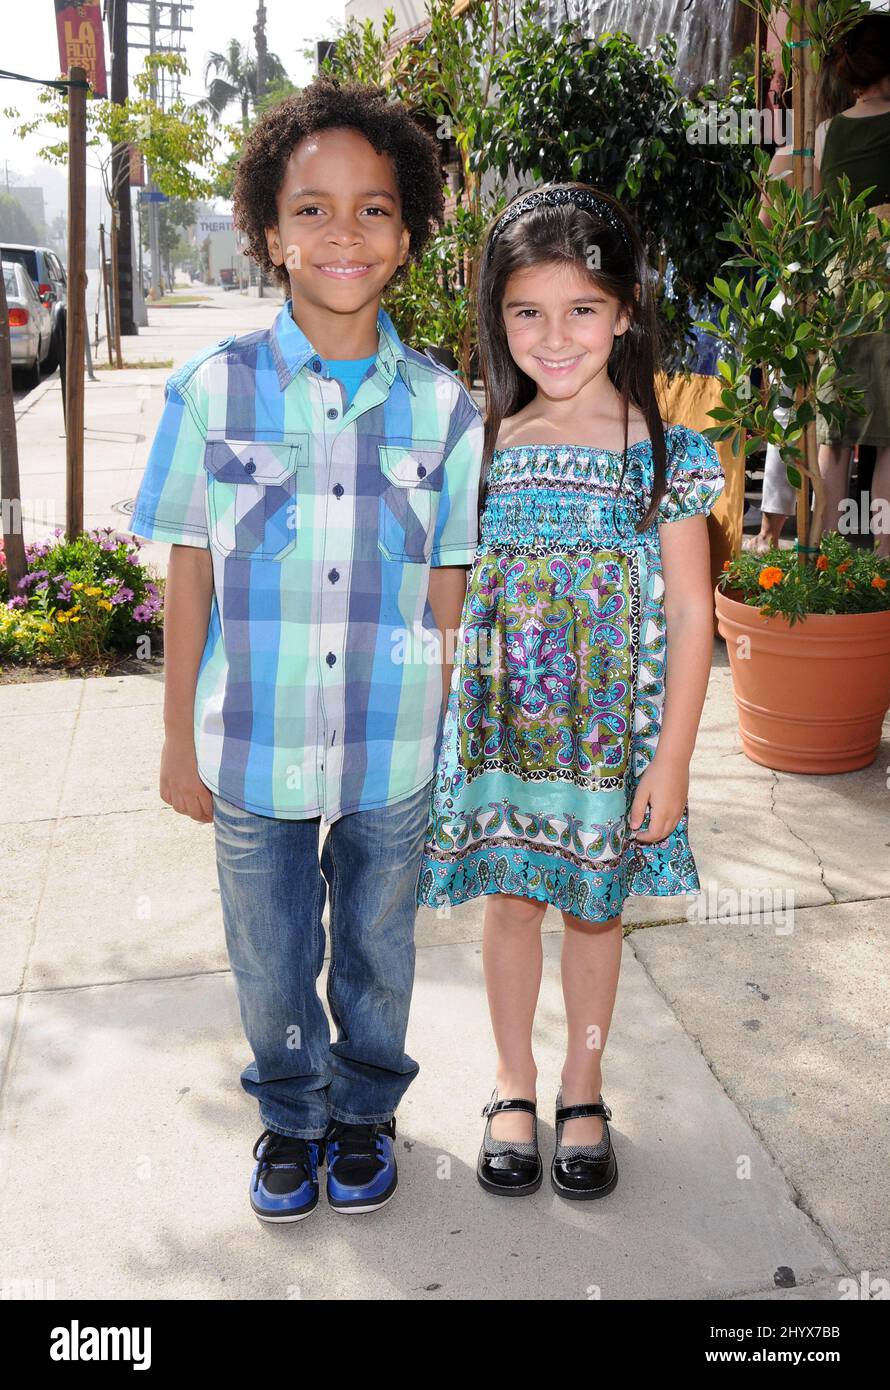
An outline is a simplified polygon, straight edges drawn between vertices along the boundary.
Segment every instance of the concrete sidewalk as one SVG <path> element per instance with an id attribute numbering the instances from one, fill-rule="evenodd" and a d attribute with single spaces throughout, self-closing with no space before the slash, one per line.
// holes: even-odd
<path id="1" fill-rule="evenodd" d="M 323 1203 L 309 1221 L 284 1229 L 261 1227 L 247 1208 L 250 1150 L 262 1127 L 237 1078 L 248 1058 L 225 952 L 210 828 L 177 816 L 158 799 L 162 682 L 159 672 L 0 686 L 5 796 L 0 811 L 0 840 L 7 864 L 0 988 L 5 1063 L 0 1101 L 0 1222 L 5 1234 L 2 1279 L 52 1281 L 56 1297 L 528 1299 L 838 1299 L 841 1279 L 890 1278 L 890 1232 L 884 1160 L 888 1144 L 888 830 L 886 816 L 890 726 L 873 767 L 844 777 L 804 778 L 759 769 L 741 754 L 725 651 L 718 640 L 690 787 L 691 837 L 704 893 L 696 899 L 629 899 L 619 995 L 603 1069 L 620 1172 L 618 1188 L 601 1203 L 565 1204 L 545 1186 L 526 1202 L 497 1201 L 480 1190 L 473 1174 L 495 1065 L 481 970 L 481 899 L 440 920 L 428 909 L 418 913 L 417 981 L 407 1050 L 422 1065 L 398 1112 L 399 1195 L 381 1213 L 344 1220 Z M 134 498 L 168 372 L 146 372 L 139 403 L 117 376 L 88 392 L 88 524 L 124 524 L 113 504 Z M 208 341 L 268 323 L 279 305 L 214 294 L 211 305 L 150 312 L 153 326 L 126 350 L 183 360 Z M 551 909 L 545 920 L 545 976 L 536 1024 L 542 1152 L 548 1165 L 564 1028 L 559 978 L 561 916 Z M 24 493 L 61 499 L 64 451 L 49 432 L 54 404 L 50 390 L 25 408 L 19 428 Z"/>

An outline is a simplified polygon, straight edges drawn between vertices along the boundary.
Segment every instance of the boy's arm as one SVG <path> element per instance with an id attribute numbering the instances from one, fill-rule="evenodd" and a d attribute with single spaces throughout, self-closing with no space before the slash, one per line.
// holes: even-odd
<path id="1" fill-rule="evenodd" d="M 443 704 L 447 704 L 448 695 L 451 683 L 453 648 L 451 635 L 456 633 L 460 625 L 463 605 L 465 599 L 468 569 L 462 566 L 439 566 L 431 569 L 428 594 L 430 606 L 440 635 L 442 659 Z"/>
<path id="2" fill-rule="evenodd" d="M 432 550 L 428 598 L 440 636 L 442 657 L 443 704 L 447 704 L 453 665 L 453 637 L 460 625 L 467 584 L 468 570 L 473 561 L 478 541 L 478 500 L 484 428 L 479 410 L 466 390 L 461 386 L 452 408 L 444 467 L 444 475 Z"/>
<path id="3" fill-rule="evenodd" d="M 165 737 L 161 760 L 160 797 L 175 810 L 200 822 L 211 822 L 213 818 L 212 795 L 198 775 L 194 737 L 194 703 L 199 666 L 206 640 L 213 592 L 212 558 L 209 549 L 174 544 L 171 549 L 165 592 L 164 621 L 164 653 L 165 675 L 164 715 Z"/>

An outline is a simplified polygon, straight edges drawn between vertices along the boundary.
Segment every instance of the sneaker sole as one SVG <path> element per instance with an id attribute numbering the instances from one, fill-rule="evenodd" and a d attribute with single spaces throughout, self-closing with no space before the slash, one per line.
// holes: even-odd
<path id="1" fill-rule="evenodd" d="M 259 1221 L 271 1224 L 284 1224 L 297 1222 L 306 1218 L 314 1212 L 318 1205 L 317 1197 L 313 1204 L 300 1212 L 275 1215 L 259 1211 L 251 1203 L 251 1210 Z"/>
<path id="2" fill-rule="evenodd" d="M 393 1183 L 391 1189 L 380 1199 L 370 1203 L 364 1203 L 360 1201 L 353 1203 L 343 1203 L 336 1199 L 332 1199 L 328 1194 L 328 1202 L 332 1210 L 344 1214 L 366 1214 L 377 1210 L 386 1205 L 395 1194 L 398 1185 L 397 1178 Z"/>

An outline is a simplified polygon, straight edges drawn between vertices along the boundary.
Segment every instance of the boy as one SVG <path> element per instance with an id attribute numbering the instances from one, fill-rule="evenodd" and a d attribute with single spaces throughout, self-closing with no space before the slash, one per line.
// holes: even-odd
<path id="1" fill-rule="evenodd" d="M 419 260 L 433 224 L 443 219 L 442 181 L 436 143 L 381 89 L 320 79 L 267 114 L 249 138 L 236 175 L 235 211 L 252 256 L 291 292 L 271 329 L 222 342 L 174 373 L 131 523 L 135 535 L 172 542 L 165 606 L 165 736 L 160 796 L 177 811 L 214 824 L 224 924 L 243 1026 L 255 1058 L 240 1075 L 266 1127 L 255 1146 L 250 1205 L 261 1221 L 297 1221 L 318 1203 L 317 1166 L 327 1161 L 327 1200 L 339 1212 L 368 1212 L 390 1200 L 397 1183 L 394 1109 L 420 1068 L 403 1050 L 414 971 L 415 893 L 450 672 L 445 634 L 457 629 L 477 535 L 477 499 L 484 430 L 473 399 L 447 369 L 402 344 L 379 298 L 408 256 Z M 330 889 L 331 957 L 326 997 L 338 1032 L 333 1044 L 315 983 L 323 965 L 325 885 Z M 437 630 L 443 664 L 430 663 L 428 641 Z M 318 862 L 320 821 L 330 824 Z"/>

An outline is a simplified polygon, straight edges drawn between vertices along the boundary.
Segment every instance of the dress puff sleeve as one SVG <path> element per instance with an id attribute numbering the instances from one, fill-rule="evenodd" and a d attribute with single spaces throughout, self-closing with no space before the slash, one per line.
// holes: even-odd
<path id="1" fill-rule="evenodd" d="M 716 450 L 711 442 L 699 433 L 684 426 L 678 426 L 668 433 L 667 489 L 659 504 L 657 522 L 663 524 L 698 514 L 708 515 L 724 488 L 725 478 Z"/>

